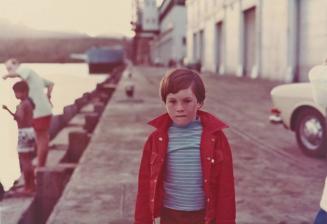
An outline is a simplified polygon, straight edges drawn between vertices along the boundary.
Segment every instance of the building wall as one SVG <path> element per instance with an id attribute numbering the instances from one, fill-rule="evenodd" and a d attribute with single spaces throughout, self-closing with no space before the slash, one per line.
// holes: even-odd
<path id="1" fill-rule="evenodd" d="M 327 0 L 273 0 L 190 0 L 186 2 L 187 12 L 187 62 L 194 62 L 198 60 L 200 48 L 199 33 L 203 29 L 204 37 L 204 54 L 202 60 L 202 70 L 215 72 L 219 74 L 248 75 L 254 78 L 259 77 L 270 79 L 288 81 L 306 81 L 308 71 L 313 65 L 321 63 L 322 59 L 327 56 Z M 218 47 L 216 24 L 220 22 L 222 26 L 220 34 L 223 40 L 222 47 Z M 248 13 L 251 8 L 253 13 L 250 17 Z M 221 65 L 219 66 L 217 54 L 221 56 L 219 60 Z M 250 65 L 247 69 L 246 64 Z"/>
<path id="2" fill-rule="evenodd" d="M 298 33 L 299 39 L 298 50 L 299 48 L 298 56 L 299 54 L 298 63 L 298 76 L 299 80 L 308 80 L 307 74 L 309 70 L 314 64 L 321 63 L 323 59 L 327 57 L 327 0 L 299 0 L 300 3 L 299 8 L 299 28 Z"/>
<path id="3" fill-rule="evenodd" d="M 225 74 L 235 74 L 239 73 L 242 69 L 242 65 L 240 59 L 240 54 L 242 53 L 241 48 L 241 43 L 242 39 L 241 32 L 241 16 L 240 12 L 241 10 L 241 6 L 238 1 L 234 3 L 232 3 L 225 8 L 225 14 L 224 23 L 226 27 L 225 32 L 226 30 L 225 37 L 225 45 L 226 49 L 225 54 Z"/>
<path id="4" fill-rule="evenodd" d="M 143 30 L 147 31 L 148 30 L 158 30 L 158 12 L 156 4 L 156 0 L 143 0 L 143 9 L 142 22 L 142 26 Z"/>
<path id="5" fill-rule="evenodd" d="M 186 11 L 185 6 L 182 6 L 178 5 L 173 8 L 172 13 L 172 18 L 174 18 L 174 31 L 173 33 L 174 39 L 172 56 L 174 60 L 179 61 L 183 60 L 186 55 Z"/>
<path id="6" fill-rule="evenodd" d="M 287 43 L 288 45 L 287 38 L 288 20 L 287 1 L 283 0 L 274 0 L 274 2 L 270 1 L 264 1 L 262 9 L 262 15 L 264 15 L 262 19 L 262 38 L 261 53 L 262 57 L 261 64 L 261 76 L 265 78 L 269 78 L 283 80 L 287 72 L 288 64 L 287 54 L 288 48 Z"/>
<path id="7" fill-rule="evenodd" d="M 175 5 L 166 15 L 161 21 L 159 25 L 160 29 L 160 34 L 153 40 L 151 45 L 152 49 L 152 61 L 162 63 L 160 64 L 168 65 L 171 59 L 177 62 L 183 60 L 186 54 L 186 46 L 183 40 L 186 38 L 186 11 L 184 6 Z"/>
<path id="8" fill-rule="evenodd" d="M 150 41 L 154 38 L 155 34 L 158 30 L 158 11 L 156 5 L 156 0 L 135 0 L 133 7 L 135 11 L 134 14 L 136 17 L 133 22 L 134 22 L 135 35 L 133 39 L 133 59 L 134 63 L 141 64 L 149 64 L 151 61 L 150 54 L 151 56 L 150 45 Z"/>

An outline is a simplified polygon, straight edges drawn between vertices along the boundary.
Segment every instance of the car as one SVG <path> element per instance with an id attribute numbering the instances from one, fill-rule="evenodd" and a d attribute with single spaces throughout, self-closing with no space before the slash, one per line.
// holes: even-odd
<path id="1" fill-rule="evenodd" d="M 326 115 L 326 109 L 314 102 L 312 85 L 308 82 L 300 83 L 284 84 L 274 87 L 271 91 L 271 97 L 273 105 L 269 119 L 272 124 L 283 124 L 285 128 L 295 132 L 295 136 L 298 144 L 304 153 L 309 156 L 316 157 L 322 157 L 326 156 L 327 152 Z"/>

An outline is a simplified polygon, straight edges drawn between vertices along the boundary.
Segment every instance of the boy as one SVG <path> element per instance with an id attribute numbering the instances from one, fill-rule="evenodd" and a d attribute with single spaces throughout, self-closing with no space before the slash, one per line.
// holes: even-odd
<path id="1" fill-rule="evenodd" d="M 149 124 L 157 128 L 148 138 L 145 144 L 139 172 L 139 179 L 135 213 L 135 224 L 153 224 L 155 217 L 160 217 L 160 224 L 202 224 L 235 223 L 235 197 L 232 158 L 230 147 L 222 129 L 228 127 L 224 123 L 208 113 L 200 110 L 205 98 L 205 87 L 198 73 L 192 70 L 184 69 L 175 69 L 165 74 L 160 83 L 160 93 L 166 109 L 167 113 L 153 120 Z"/>
<path id="2" fill-rule="evenodd" d="M 49 134 L 48 132 L 50 127 L 52 115 L 52 109 L 51 96 L 54 85 L 54 83 L 41 77 L 33 70 L 27 67 L 21 66 L 18 60 L 14 58 L 6 60 L 5 64 L 8 74 L 4 75 L 3 78 L 5 80 L 8 78 L 20 78 L 27 82 L 30 90 L 29 95 L 35 104 L 35 109 L 33 113 L 33 127 L 35 131 L 36 138 L 37 150 L 38 167 L 43 167 L 46 163 L 48 151 L 49 138 Z M 44 94 L 44 89 L 46 89 L 48 93 Z"/>
<path id="3" fill-rule="evenodd" d="M 16 120 L 18 127 L 18 144 L 17 148 L 18 152 L 20 165 L 24 180 L 25 185 L 23 191 L 20 193 L 30 195 L 35 191 L 34 174 L 34 169 L 32 163 L 34 147 L 34 131 L 32 126 L 33 118 L 34 103 L 32 101 L 28 96 L 29 90 L 28 84 L 24 81 L 19 81 L 13 85 L 13 89 L 15 94 L 15 97 L 20 100 L 20 102 L 16 109 L 15 113 L 11 112 L 7 107 L 8 106 L 3 105 L 3 109 L 7 110 L 14 118 Z"/>

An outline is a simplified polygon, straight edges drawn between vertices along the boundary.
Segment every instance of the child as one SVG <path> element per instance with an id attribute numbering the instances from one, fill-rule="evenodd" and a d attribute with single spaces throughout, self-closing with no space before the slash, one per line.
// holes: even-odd
<path id="1" fill-rule="evenodd" d="M 36 138 L 38 167 L 43 167 L 46 163 L 48 153 L 49 135 L 49 130 L 51 122 L 52 114 L 52 108 L 51 97 L 54 84 L 53 82 L 45 79 L 40 76 L 33 70 L 27 67 L 21 65 L 18 60 L 14 58 L 10 58 L 5 62 L 5 66 L 8 72 L 9 73 L 1 77 L 5 80 L 9 78 L 19 78 L 26 81 L 30 88 L 29 95 L 34 102 L 35 106 L 33 113 L 33 125 L 35 132 Z M 44 90 L 46 89 L 46 95 Z"/>
<path id="2" fill-rule="evenodd" d="M 25 185 L 23 191 L 20 193 L 30 195 L 35 191 L 34 174 L 34 169 L 32 163 L 34 148 L 34 131 L 32 126 L 33 118 L 33 114 L 34 104 L 28 96 L 29 90 L 28 84 L 24 81 L 20 81 L 14 84 L 13 88 L 16 98 L 20 100 L 20 102 L 16 109 L 15 113 L 11 112 L 7 107 L 8 106 L 3 105 L 3 109 L 7 110 L 14 118 L 16 120 L 18 127 L 18 144 L 17 148 L 18 152 L 20 165 L 24 180 Z"/>
<path id="3" fill-rule="evenodd" d="M 235 224 L 235 198 L 232 157 L 230 147 L 222 129 L 228 127 L 224 123 L 208 113 L 201 110 L 205 97 L 205 88 L 200 76 L 195 71 L 179 68 L 168 72 L 162 79 L 160 85 L 160 91 L 167 113 L 153 120 L 149 124 L 157 128 L 148 138 L 145 144 L 139 172 L 139 179 L 135 213 L 135 224 L 153 224 L 155 217 L 160 217 L 160 224 L 215 224 L 222 223 Z"/>

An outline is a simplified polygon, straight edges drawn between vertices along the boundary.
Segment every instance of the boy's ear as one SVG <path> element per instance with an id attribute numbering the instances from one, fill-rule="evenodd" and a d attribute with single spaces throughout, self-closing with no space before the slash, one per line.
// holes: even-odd
<path id="1" fill-rule="evenodd" d="M 198 103 L 197 108 L 198 110 L 202 108 L 201 107 L 203 106 L 203 103 Z"/>

